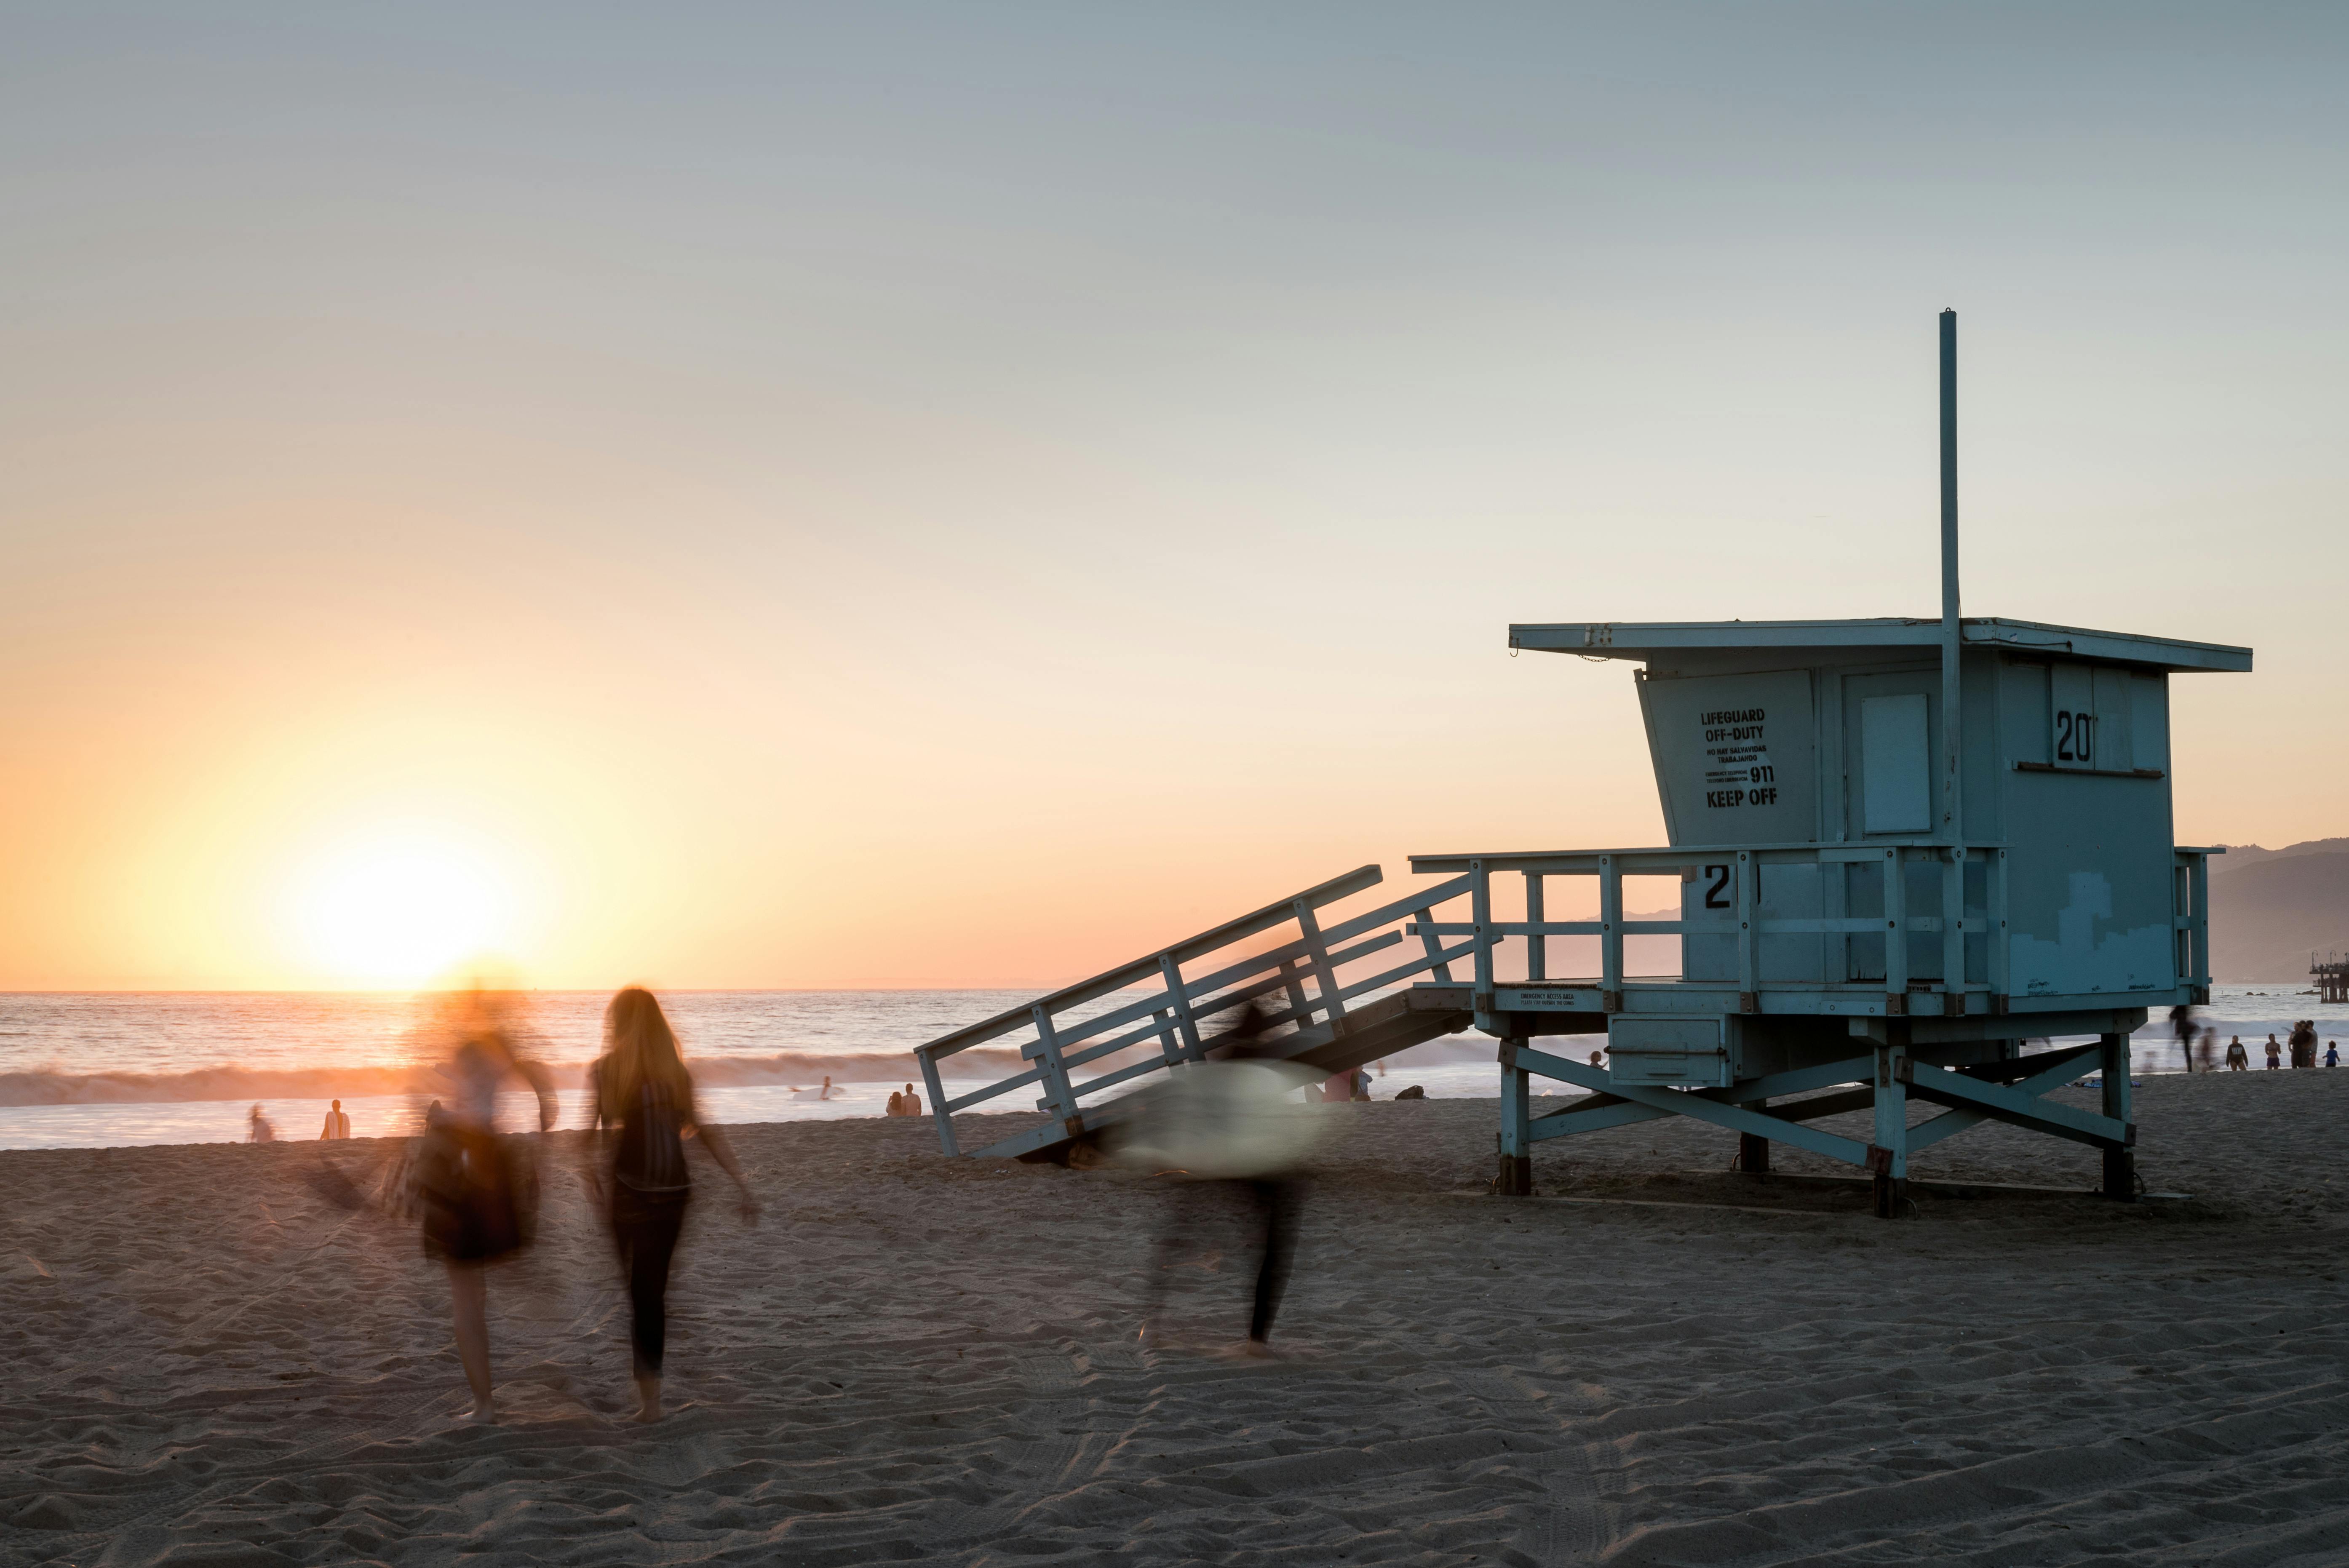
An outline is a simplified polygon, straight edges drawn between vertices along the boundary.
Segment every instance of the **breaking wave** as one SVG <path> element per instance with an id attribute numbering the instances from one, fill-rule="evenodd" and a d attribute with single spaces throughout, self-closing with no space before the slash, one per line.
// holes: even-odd
<path id="1" fill-rule="evenodd" d="M 298 1069 L 227 1065 L 171 1073 L 75 1072 L 52 1066 L 0 1072 L 0 1107 L 176 1102 L 180 1101 L 357 1099 L 369 1096 L 440 1095 L 449 1088 L 437 1066 L 381 1065 Z M 920 1081 L 920 1073 L 910 1054 L 849 1053 L 831 1054 L 787 1053 L 759 1057 L 710 1057 L 688 1058 L 698 1084 L 711 1087 L 776 1085 L 815 1087 L 826 1075 L 840 1082 Z M 1021 1062 L 1016 1052 L 981 1048 L 959 1053 L 947 1063 L 950 1077 L 999 1077 L 1019 1069 Z M 585 1062 L 549 1063 L 559 1088 L 579 1087 L 585 1070 Z"/>

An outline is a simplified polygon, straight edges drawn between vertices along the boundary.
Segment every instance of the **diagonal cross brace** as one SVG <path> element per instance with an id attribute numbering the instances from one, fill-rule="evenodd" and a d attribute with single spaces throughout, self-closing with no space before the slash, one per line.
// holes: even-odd
<path id="1" fill-rule="evenodd" d="M 1546 1114 L 1528 1122 L 1527 1138 L 1534 1141 L 1592 1131 L 1653 1119 L 1668 1115 L 1668 1111 L 1611 1097 L 1616 1102 L 1601 1107 L 1579 1107 Z"/>
<path id="2" fill-rule="evenodd" d="M 2046 1099 L 2025 1087 L 2053 1078 L 2050 1088 L 2076 1076 L 2077 1067 L 2069 1060 L 2014 1087 L 1990 1082 L 1940 1068 L 1910 1065 L 1909 1090 L 1919 1098 L 1975 1112 L 1984 1117 L 2098 1147 L 2127 1147 L 2135 1141 L 2133 1129 L 2122 1121 Z"/>
<path id="3" fill-rule="evenodd" d="M 1523 1047 L 1512 1047 L 1504 1042 L 1502 1063 L 1610 1094 L 1622 1100 L 1662 1113 L 1682 1115 L 1735 1130 L 1772 1139 L 1855 1165 L 1865 1166 L 1868 1157 L 1868 1145 L 1796 1123 L 1687 1092 L 1613 1083 L 1606 1071 Z"/>
<path id="4" fill-rule="evenodd" d="M 2101 1046 L 2093 1042 L 1997 1065 L 2002 1069 L 2014 1067 L 2017 1062 L 2043 1064 L 2036 1070 L 2007 1086 L 2015 1090 L 2035 1097 L 2072 1080 L 2079 1074 L 2082 1058 L 2098 1054 Z M 1951 1109 L 1908 1130 L 1909 1151 L 1913 1153 L 1990 1118 L 1986 1111 L 1974 1109 Z M 1981 1078 L 1987 1069 L 1964 1070 L 1970 1078 Z"/>

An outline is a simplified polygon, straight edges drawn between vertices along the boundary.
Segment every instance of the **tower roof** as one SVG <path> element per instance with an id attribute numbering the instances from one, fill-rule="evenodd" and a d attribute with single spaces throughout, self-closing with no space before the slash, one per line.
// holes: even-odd
<path id="1" fill-rule="evenodd" d="M 1682 652 L 1782 651 L 1794 655 L 1814 653 L 1840 662 L 1861 651 L 1924 652 L 1940 646 L 1941 623 L 1938 619 L 1888 617 L 1843 620 L 1523 624 L 1509 626 L 1510 647 L 1637 661 Z M 1967 618 L 1961 623 L 1964 645 L 2044 655 L 2122 663 L 2174 672 L 2249 672 L 2252 666 L 2252 649 L 1999 618 Z"/>

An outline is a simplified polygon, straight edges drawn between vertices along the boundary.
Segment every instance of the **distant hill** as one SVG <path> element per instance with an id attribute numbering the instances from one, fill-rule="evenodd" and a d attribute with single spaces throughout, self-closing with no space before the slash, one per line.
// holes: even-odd
<path id="1" fill-rule="evenodd" d="M 2209 883 L 2213 978 L 2224 982 L 2306 982 L 2311 951 L 2349 953 L 2349 839 L 2329 839 L 2269 851 L 2249 845 L 2212 859 Z"/>

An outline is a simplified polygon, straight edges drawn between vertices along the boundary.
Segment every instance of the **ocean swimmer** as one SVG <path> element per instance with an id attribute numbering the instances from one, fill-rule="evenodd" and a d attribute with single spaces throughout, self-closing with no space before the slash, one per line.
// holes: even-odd
<path id="1" fill-rule="evenodd" d="M 536 1093 L 540 1132 L 553 1128 L 559 1109 L 551 1078 L 525 1051 L 509 1005 L 502 995 L 478 990 L 451 996 L 441 1027 L 454 1046 L 443 1072 L 452 1090 L 448 1102 L 434 1101 L 410 1167 L 411 1199 L 420 1214 L 424 1251 L 445 1265 L 450 1286 L 453 1331 L 460 1362 L 473 1399 L 472 1420 L 495 1420 L 486 1308 L 485 1266 L 523 1251 L 535 1236 L 538 1172 L 531 1146 L 498 1135 L 496 1097 L 508 1081 L 517 1080 Z"/>
<path id="2" fill-rule="evenodd" d="M 697 1140 L 736 1184 L 743 1222 L 756 1224 L 760 1207 L 720 1130 L 698 1123 L 693 1085 L 675 1036 L 655 995 L 641 987 L 628 987 L 616 994 L 605 1012 L 604 1053 L 591 1069 L 591 1157 L 585 1179 L 606 1219 L 630 1299 L 632 1368 L 640 1403 L 635 1419 L 647 1424 L 661 1419 L 667 1283 L 693 1188 L 684 1144 Z"/>

